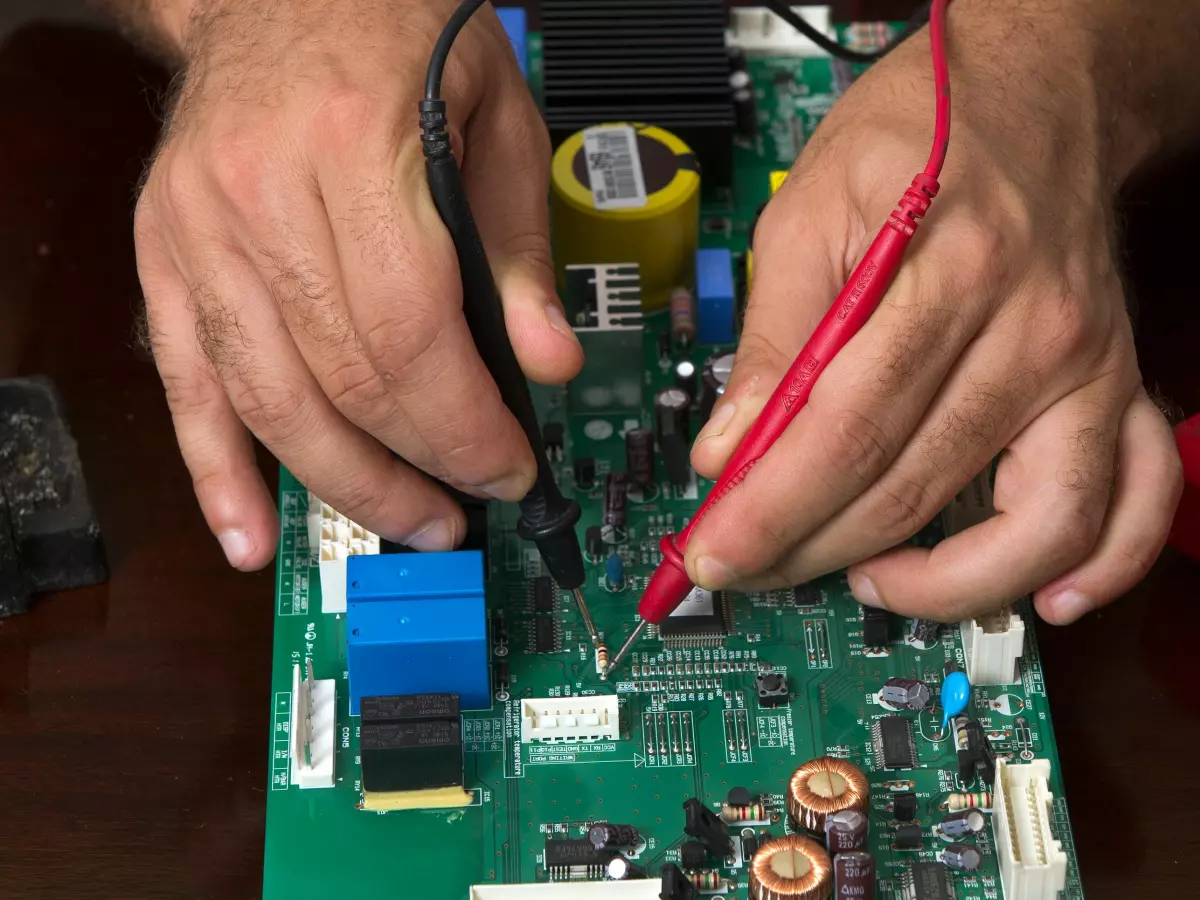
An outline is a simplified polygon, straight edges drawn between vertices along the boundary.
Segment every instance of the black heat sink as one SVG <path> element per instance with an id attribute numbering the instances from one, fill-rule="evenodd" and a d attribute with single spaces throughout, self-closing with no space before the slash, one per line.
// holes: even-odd
<path id="1" fill-rule="evenodd" d="M 724 0 L 542 0 L 544 114 L 555 146 L 582 128 L 605 122 L 628 120 L 662 126 L 686 141 L 697 154 L 703 179 L 708 186 L 730 186 L 732 177 L 734 114 L 729 83 L 730 67 L 724 36 L 727 19 Z"/>

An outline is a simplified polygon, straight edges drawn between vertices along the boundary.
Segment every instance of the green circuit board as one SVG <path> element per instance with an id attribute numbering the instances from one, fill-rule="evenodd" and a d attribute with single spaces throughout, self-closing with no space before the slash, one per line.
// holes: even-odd
<path id="1" fill-rule="evenodd" d="M 306 534 L 307 491 L 284 470 L 278 495 L 282 526 L 277 567 L 264 893 L 267 900 L 417 898 L 424 900 L 468 900 L 473 885 L 547 882 L 542 855 L 547 839 L 583 836 L 594 821 L 627 822 L 645 839 L 633 861 L 654 879 L 664 864 L 677 861 L 685 837 L 683 803 L 693 797 L 715 812 L 736 785 L 763 799 L 769 816 L 755 831 L 777 837 L 792 830 L 784 806 L 785 785 L 797 766 L 819 755 L 833 755 L 857 764 L 870 779 L 870 850 L 877 861 L 879 899 L 904 900 L 903 875 L 915 861 L 934 862 L 945 843 L 930 831 L 948 794 L 985 789 L 958 781 L 955 748 L 941 728 L 939 708 L 900 713 L 912 723 L 918 766 L 900 771 L 879 768 L 871 728 L 883 716 L 897 714 L 875 698 L 885 680 L 894 675 L 922 679 L 936 696 L 947 663 L 965 664 L 959 629 L 949 627 L 929 650 L 905 641 L 905 623 L 895 619 L 887 652 L 871 652 L 864 644 L 862 614 L 841 573 L 822 578 L 801 596 L 789 591 L 726 596 L 727 635 L 669 644 L 651 630 L 615 678 L 600 680 L 586 631 L 569 593 L 556 591 L 552 616 L 557 624 L 557 651 L 534 653 L 531 583 L 543 571 L 535 550 L 515 536 L 516 507 L 490 505 L 486 592 L 493 666 L 503 659 L 511 675 L 507 690 L 494 691 L 490 708 L 463 712 L 464 774 L 472 805 L 460 809 L 375 812 L 362 810 L 357 718 L 349 714 L 345 615 L 321 613 L 320 580 Z M 785 167 L 834 100 L 834 73 L 827 59 L 765 59 L 750 63 L 764 121 L 758 141 L 737 146 L 734 194 L 706 198 L 702 220 L 727 219 L 727 227 L 702 227 L 702 243 L 742 252 L 753 213 L 769 194 L 768 173 Z M 1050 760 L 1054 833 L 1069 860 L 1065 900 L 1082 898 L 1049 708 L 1027 603 L 1020 605 L 1027 635 L 1017 684 L 974 688 L 969 713 L 981 723 L 1000 758 Z M 609 647 L 616 648 L 633 626 L 635 605 L 655 565 L 659 536 L 681 529 L 712 485 L 701 477 L 683 487 L 664 484 L 629 498 L 627 529 L 613 548 L 626 560 L 626 588 L 616 592 L 605 586 L 603 560 L 590 561 L 584 595 Z M 572 415 L 562 388 L 536 391 L 542 419 L 565 425 L 564 456 L 553 463 L 561 488 L 583 505 L 577 534 L 601 522 L 603 474 L 625 469 L 624 429 L 653 425 L 648 407 L 638 417 Z M 289 754 L 293 666 L 310 660 L 316 678 L 337 681 L 335 788 L 302 790 L 291 781 Z M 521 743 L 521 699 L 615 694 L 620 710 L 619 739 L 579 744 Z M 953 875 L 958 900 L 999 900 L 1003 895 L 991 827 L 970 840 L 984 855 L 979 871 Z M 671 368 L 660 363 L 657 337 L 668 325 L 665 313 L 647 315 L 641 362 L 644 403 L 672 382 Z M 917 792 L 923 839 L 919 850 L 893 849 L 892 799 L 899 788 Z M 763 669 L 786 674 L 792 698 L 781 707 L 762 706 L 755 691 L 755 675 Z M 728 897 L 747 898 L 746 863 L 714 865 Z M 574 458 L 596 459 L 597 487 L 582 491 L 573 483 Z M 797 88 L 777 94 L 775 70 L 792 70 Z M 697 366 L 721 348 L 703 345 L 689 351 Z M 537 35 L 531 44 L 531 81 L 538 86 Z M 941 537 L 936 524 L 914 540 L 931 544 Z M 502 610 L 508 636 L 501 641 L 493 625 Z M 567 884 L 550 897 L 571 898 Z"/>

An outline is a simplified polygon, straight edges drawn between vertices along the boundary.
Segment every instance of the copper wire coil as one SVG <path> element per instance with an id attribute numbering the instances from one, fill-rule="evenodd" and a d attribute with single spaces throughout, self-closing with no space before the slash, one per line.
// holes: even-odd
<path id="1" fill-rule="evenodd" d="M 816 841 L 800 835 L 787 835 L 764 843 L 756 852 L 750 865 L 749 880 L 749 895 L 752 900 L 829 900 L 833 891 L 832 862 L 826 850 Z"/>
<path id="2" fill-rule="evenodd" d="M 851 809 L 867 814 L 869 799 L 869 787 L 866 777 L 860 769 L 848 761 L 826 756 L 816 758 L 804 764 L 795 771 L 789 782 L 786 800 L 788 812 L 794 822 L 800 827 L 817 834 L 824 834 L 825 820 L 830 813 Z"/>

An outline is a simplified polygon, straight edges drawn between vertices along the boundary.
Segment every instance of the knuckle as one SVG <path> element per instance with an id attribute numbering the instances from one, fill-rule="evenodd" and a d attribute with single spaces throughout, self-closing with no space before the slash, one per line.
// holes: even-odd
<path id="1" fill-rule="evenodd" d="M 405 318 L 387 316 L 371 326 L 363 336 L 364 346 L 377 371 L 384 381 L 401 380 L 430 353 L 438 343 L 442 332 L 443 324 L 432 311 L 419 305 L 415 305 L 405 310 Z"/>
<path id="2" fill-rule="evenodd" d="M 356 476 L 340 484 L 331 486 L 327 493 L 330 498 L 329 502 L 354 521 L 367 523 L 380 521 L 388 503 L 387 493 L 370 479 Z"/>
<path id="3" fill-rule="evenodd" d="M 930 521 L 937 512 L 937 506 L 926 487 L 918 481 L 907 477 L 896 476 L 880 481 L 876 486 L 877 495 L 872 506 L 872 527 L 877 529 L 880 540 L 890 546 L 914 535 Z"/>
<path id="4" fill-rule="evenodd" d="M 746 330 L 741 337 L 736 354 L 734 370 L 739 377 L 745 377 L 761 371 L 771 373 L 784 371 L 791 360 L 762 330 Z"/>
<path id="5" fill-rule="evenodd" d="M 885 430 L 868 416 L 854 410 L 847 409 L 838 413 L 824 432 L 824 450 L 829 466 L 847 480 L 857 481 L 870 477 L 881 469 L 890 457 L 889 444 Z"/>
<path id="6" fill-rule="evenodd" d="M 229 137 L 214 141 L 208 149 L 205 160 L 211 179 L 221 193 L 236 209 L 256 209 L 261 205 L 262 187 L 269 170 L 270 164 L 259 142 Z"/>
<path id="7" fill-rule="evenodd" d="M 163 384 L 167 404 L 173 415 L 185 417 L 192 413 L 203 410 L 209 406 L 213 399 L 212 385 L 206 376 L 199 372 L 184 374 L 180 373 L 160 372 L 160 377 Z"/>
<path id="8" fill-rule="evenodd" d="M 379 132 L 383 121 L 384 102 L 381 96 L 371 91 L 345 85 L 335 85 L 324 89 L 323 94 L 317 102 L 311 120 L 316 140 L 338 155 L 357 153 L 365 139 Z"/>
<path id="9" fill-rule="evenodd" d="M 328 396 L 336 408 L 350 420 L 369 428 L 380 416 L 385 407 L 390 410 L 389 393 L 378 373 L 365 360 L 355 360 L 342 364 L 330 374 Z"/>
<path id="10" fill-rule="evenodd" d="M 1085 558 L 1095 545 L 1101 526 L 1101 516 L 1090 514 L 1080 503 L 1061 503 L 1042 523 L 1041 532 L 1045 539 L 1045 544 L 1054 560 L 1065 569 Z"/>
<path id="11" fill-rule="evenodd" d="M 283 383 L 275 383 L 251 388 L 245 393 L 240 412 L 242 419 L 256 434 L 269 436 L 272 441 L 288 442 L 298 437 L 304 430 L 312 410 L 302 393 L 291 386 Z"/>

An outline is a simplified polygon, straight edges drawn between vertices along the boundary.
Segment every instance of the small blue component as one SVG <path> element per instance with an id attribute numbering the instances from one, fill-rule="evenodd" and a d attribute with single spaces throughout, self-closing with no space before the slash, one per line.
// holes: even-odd
<path id="1" fill-rule="evenodd" d="M 526 9 L 522 7 L 497 7 L 496 12 L 511 43 L 523 76 L 527 76 L 527 20 Z"/>
<path id="2" fill-rule="evenodd" d="M 607 585 L 610 590 L 622 590 L 625 585 L 625 574 L 623 561 L 617 553 L 612 553 L 606 561 L 605 574 Z"/>
<path id="3" fill-rule="evenodd" d="M 735 296 L 732 253 L 727 249 L 721 248 L 699 249 L 695 257 L 697 318 L 698 322 L 698 344 L 730 344 L 734 338 Z"/>
<path id="4" fill-rule="evenodd" d="M 347 604 L 346 623 L 351 715 L 358 715 L 362 697 L 430 693 L 456 693 L 464 710 L 490 707 L 484 589 L 483 554 L 478 551 L 350 556 L 347 561 Z"/>
<path id="5" fill-rule="evenodd" d="M 940 699 L 943 710 L 943 730 L 947 727 L 951 718 L 960 714 L 967 708 L 971 693 L 971 685 L 966 675 L 960 671 L 955 671 L 946 675 L 941 688 Z"/>

